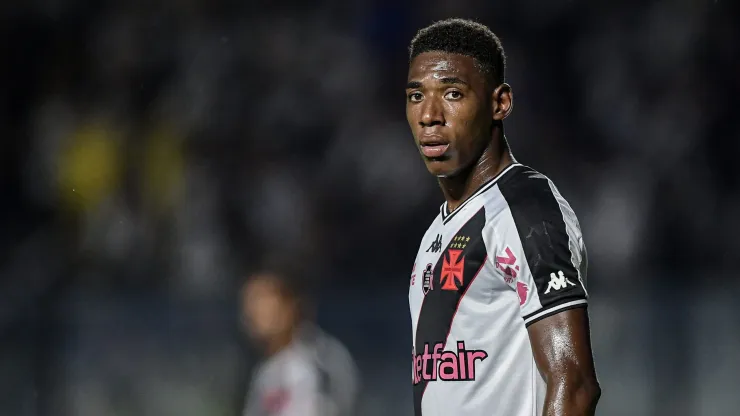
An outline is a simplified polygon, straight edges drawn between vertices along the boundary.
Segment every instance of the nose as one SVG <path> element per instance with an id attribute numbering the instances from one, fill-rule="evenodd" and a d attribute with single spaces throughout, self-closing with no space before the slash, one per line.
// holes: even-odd
<path id="1" fill-rule="evenodd" d="M 439 101 L 433 97 L 429 97 L 422 102 L 422 111 L 419 123 L 421 127 L 429 127 L 437 125 L 445 125 L 445 120 L 443 107 Z"/>

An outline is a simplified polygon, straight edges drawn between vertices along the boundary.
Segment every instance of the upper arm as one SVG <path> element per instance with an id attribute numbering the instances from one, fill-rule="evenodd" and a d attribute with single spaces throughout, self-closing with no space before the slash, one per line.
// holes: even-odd
<path id="1" fill-rule="evenodd" d="M 591 349 L 588 318 L 585 307 L 560 312 L 539 321 L 528 327 L 528 331 L 536 364 L 548 387 L 545 399 L 544 415 L 563 415 L 567 414 L 594 415 L 601 392 L 595 371 Z"/>
<path id="2" fill-rule="evenodd" d="M 493 240 L 490 244 L 494 247 L 495 253 L 492 257 L 497 272 L 519 295 L 520 309 L 525 325 L 529 326 L 556 313 L 575 308 L 586 307 L 588 295 L 586 290 L 587 256 L 578 221 L 570 207 L 547 179 L 528 179 L 525 187 L 509 188 L 502 185 L 501 191 L 508 203 L 508 207 L 498 215 L 493 228 Z"/>
<path id="3" fill-rule="evenodd" d="M 555 379 L 569 379 L 581 383 L 595 382 L 596 378 L 594 369 L 590 339 L 589 319 L 585 308 L 579 308 L 561 312 L 541 320 L 529 326 L 528 330 L 534 356 L 538 368 L 548 384 Z"/>
<path id="4" fill-rule="evenodd" d="M 358 370 L 350 352 L 338 339 L 325 335 L 317 345 L 317 369 L 320 375 L 318 389 L 323 398 L 322 414 L 327 416 L 352 414 L 358 390 L 359 378 Z"/>
<path id="5" fill-rule="evenodd" d="M 520 312 L 528 331 L 536 364 L 549 386 L 562 386 L 565 380 L 568 387 L 597 386 L 590 343 L 590 332 L 587 310 L 588 294 L 586 288 L 587 257 L 579 224 L 571 208 L 548 179 L 533 179 L 526 184 L 526 189 L 502 189 L 503 193 L 510 205 L 500 216 L 495 228 L 496 268 L 506 282 L 519 294 Z"/>

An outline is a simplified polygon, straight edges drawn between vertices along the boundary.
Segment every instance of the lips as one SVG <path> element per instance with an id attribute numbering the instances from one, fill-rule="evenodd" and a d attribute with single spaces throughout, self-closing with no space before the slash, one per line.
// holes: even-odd
<path id="1" fill-rule="evenodd" d="M 438 158 L 444 155 L 448 148 L 449 148 L 449 144 L 439 144 L 435 145 L 422 145 L 421 150 L 423 155 L 429 158 Z"/>
<path id="2" fill-rule="evenodd" d="M 445 139 L 440 136 L 433 135 L 435 136 L 422 136 L 420 141 L 420 145 L 421 151 L 423 155 L 429 158 L 438 158 L 444 155 L 450 146 L 449 142 Z"/>

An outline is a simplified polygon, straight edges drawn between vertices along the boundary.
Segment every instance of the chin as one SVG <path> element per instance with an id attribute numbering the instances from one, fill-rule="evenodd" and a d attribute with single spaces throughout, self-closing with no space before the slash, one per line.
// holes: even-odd
<path id="1" fill-rule="evenodd" d="M 444 163 L 436 162 L 430 162 L 427 166 L 429 173 L 433 175 L 438 178 L 449 178 L 457 175 L 463 168 L 456 166 L 450 166 Z"/>

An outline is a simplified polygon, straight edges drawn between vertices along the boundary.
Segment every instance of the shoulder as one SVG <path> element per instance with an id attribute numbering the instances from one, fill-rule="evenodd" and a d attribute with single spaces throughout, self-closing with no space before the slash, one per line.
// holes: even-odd
<path id="1" fill-rule="evenodd" d="M 358 370 L 350 352 L 340 340 L 324 331 L 317 326 L 312 325 L 304 328 L 303 332 L 305 345 L 311 350 L 316 373 L 320 380 L 322 390 L 346 398 L 353 397 L 356 393 L 358 381 Z"/>
<path id="2" fill-rule="evenodd" d="M 527 166 L 519 166 L 504 177 L 497 183 L 495 196 L 489 199 L 489 204 L 496 207 L 487 218 L 487 246 L 497 253 L 504 251 L 509 247 L 516 252 L 517 246 L 523 255 L 533 262 L 533 267 L 545 261 L 559 262 L 573 258 L 585 264 L 585 248 L 578 220 L 570 205 L 560 193 L 553 181 L 543 174 Z"/>
<path id="3" fill-rule="evenodd" d="M 568 202 L 562 195 L 552 180 L 545 175 L 527 166 L 519 166 L 504 177 L 498 182 L 496 188 L 499 198 L 499 209 L 492 210 L 492 225 L 505 226 L 509 222 L 518 229 L 520 233 L 531 238 L 550 230 L 557 232 L 575 233 L 580 235 L 580 226 L 575 213 Z"/>
<path id="4" fill-rule="evenodd" d="M 561 217 L 564 210 L 573 212 L 569 204 L 549 177 L 529 167 L 522 166 L 505 177 L 498 183 L 498 189 L 513 214 L 524 214 L 547 218 L 552 216 Z"/>
<path id="5" fill-rule="evenodd" d="M 549 178 L 533 169 L 523 166 L 502 179 L 497 185 L 497 193 L 491 198 L 491 204 L 498 204 L 498 211 L 489 218 L 486 236 L 489 253 L 493 251 L 495 272 L 518 293 L 523 316 L 527 325 L 565 308 L 580 307 L 585 304 L 587 296 L 585 283 L 587 270 L 587 255 L 577 218 L 570 206 Z"/>
<path id="6" fill-rule="evenodd" d="M 335 367 L 354 368 L 354 361 L 351 354 L 345 345 L 338 339 L 316 326 L 309 328 L 312 348 L 314 352 L 318 365 L 322 367 Z"/>

